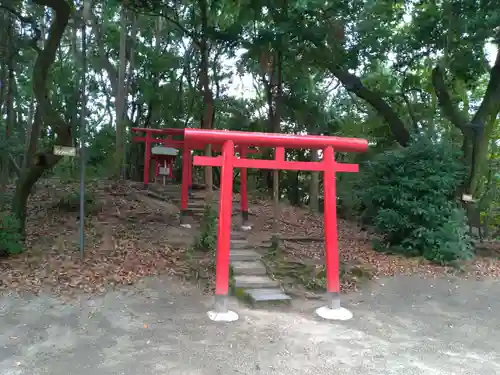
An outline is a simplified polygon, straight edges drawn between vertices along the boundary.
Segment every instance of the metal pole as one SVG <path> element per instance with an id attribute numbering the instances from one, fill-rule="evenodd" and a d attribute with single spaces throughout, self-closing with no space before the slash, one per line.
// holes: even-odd
<path id="1" fill-rule="evenodd" d="M 86 73 L 87 69 L 86 50 L 86 20 L 85 10 L 84 9 L 81 29 L 82 66 L 81 83 L 81 105 L 80 128 L 80 254 L 82 258 L 84 257 L 85 237 L 85 156 L 86 116 Z M 82 7 L 85 9 L 85 3 Z"/>

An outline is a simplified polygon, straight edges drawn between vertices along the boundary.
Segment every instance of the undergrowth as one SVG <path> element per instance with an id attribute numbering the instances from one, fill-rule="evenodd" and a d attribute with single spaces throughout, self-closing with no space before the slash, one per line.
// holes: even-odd
<path id="1" fill-rule="evenodd" d="M 204 212 L 201 225 L 201 231 L 195 245 L 195 250 L 207 253 L 209 252 L 215 254 L 217 245 L 217 222 L 218 220 L 217 213 L 212 204 L 206 204 L 204 208 Z"/>
<path id="2" fill-rule="evenodd" d="M 216 265 L 216 256 L 215 258 L 217 243 L 217 214 L 212 205 L 208 204 L 205 207 L 201 225 L 201 231 L 195 243 L 186 253 L 187 260 L 190 270 L 191 277 L 200 283 L 207 292 L 210 292 L 213 285 L 212 279 L 215 275 Z"/>
<path id="3" fill-rule="evenodd" d="M 18 219 L 14 217 L 11 213 L 7 212 L 0 212 L 0 256 L 7 256 L 21 253 L 23 250 L 23 245 L 22 236 L 20 230 L 21 225 Z"/>
<path id="4" fill-rule="evenodd" d="M 456 150 L 446 141 L 434 142 L 420 138 L 407 147 L 385 152 L 366 164 L 364 168 L 364 176 L 361 180 L 358 189 L 363 208 L 362 213 L 365 222 L 372 225 L 381 236 L 381 241 L 375 244 L 376 250 L 401 254 L 407 256 L 421 256 L 435 263 L 448 264 L 470 258 L 472 253 L 466 217 L 456 198 L 457 192 L 465 177 L 465 171 L 460 159 L 460 152 Z"/>

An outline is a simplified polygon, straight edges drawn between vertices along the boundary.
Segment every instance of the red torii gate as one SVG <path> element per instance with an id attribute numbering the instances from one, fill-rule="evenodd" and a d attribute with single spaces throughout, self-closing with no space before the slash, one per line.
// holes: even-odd
<path id="1" fill-rule="evenodd" d="M 138 136 L 131 138 L 135 142 L 145 142 L 143 183 L 146 189 L 149 183 L 149 174 L 151 158 L 151 146 L 154 144 L 161 144 L 165 146 L 183 150 L 182 157 L 181 205 L 181 225 L 186 226 L 184 220 L 186 216 L 188 209 L 189 190 L 192 185 L 192 171 L 193 163 L 191 157 L 191 150 L 204 150 L 207 143 L 199 142 L 191 142 L 187 147 L 184 139 L 180 140 L 174 140 L 173 136 L 180 136 L 184 137 L 185 129 L 171 128 L 162 129 L 134 127 L 130 130 L 134 133 L 145 133 L 145 136 Z M 247 179 L 247 173 L 246 168 L 241 168 L 240 180 L 241 212 L 243 224 L 242 229 L 247 230 L 251 228 L 248 225 L 248 202 Z M 236 150 L 243 158 L 248 154 L 253 154 L 258 153 L 258 150 L 249 148 L 248 146 L 241 146 L 237 145 Z M 222 151 L 220 144 L 213 144 L 212 151 L 218 152 Z M 167 138 L 158 138 L 162 136 Z"/>
<path id="2" fill-rule="evenodd" d="M 282 170 L 300 170 L 324 172 L 324 213 L 325 253 L 328 305 L 317 309 L 316 313 L 324 318 L 346 320 L 352 317 L 351 313 L 340 306 L 340 295 L 339 264 L 335 176 L 337 172 L 358 172 L 359 168 L 357 164 L 336 163 L 333 150 L 344 152 L 365 152 L 368 148 L 368 141 L 363 139 L 327 136 L 297 135 L 197 129 L 185 129 L 184 140 L 186 146 L 207 144 L 222 145 L 222 155 L 214 157 L 195 156 L 193 164 L 199 166 L 221 166 L 221 178 L 217 243 L 215 306 L 208 314 L 211 320 L 220 321 L 233 321 L 238 319 L 238 315 L 227 308 L 229 285 L 230 238 L 231 228 L 233 168 L 248 168 Z M 275 160 L 247 159 L 243 156 L 235 158 L 235 144 L 243 146 L 272 147 L 276 149 Z M 323 149 L 323 159 L 318 162 L 285 161 L 285 148 Z"/>

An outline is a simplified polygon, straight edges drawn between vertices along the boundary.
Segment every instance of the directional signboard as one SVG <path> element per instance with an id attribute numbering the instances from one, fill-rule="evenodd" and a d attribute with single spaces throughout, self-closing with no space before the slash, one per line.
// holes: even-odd
<path id="1" fill-rule="evenodd" d="M 54 146 L 54 147 L 53 151 L 54 155 L 65 156 L 75 157 L 76 155 L 76 149 L 75 147 L 59 146 Z"/>

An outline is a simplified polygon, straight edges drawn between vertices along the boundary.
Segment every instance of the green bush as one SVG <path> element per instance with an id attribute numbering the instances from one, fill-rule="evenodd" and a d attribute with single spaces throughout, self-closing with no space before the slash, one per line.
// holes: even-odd
<path id="1" fill-rule="evenodd" d="M 200 251 L 207 252 L 215 252 L 217 245 L 217 228 L 218 218 L 217 211 L 213 208 L 212 204 L 207 204 L 204 208 L 204 213 L 201 228 L 201 232 L 196 243 L 196 249 Z"/>
<path id="2" fill-rule="evenodd" d="M 22 237 L 20 233 L 20 221 L 9 213 L 5 212 L 0 212 L 0 256 L 6 256 L 23 252 L 23 246 Z"/>
<path id="3" fill-rule="evenodd" d="M 372 161 L 365 163 L 363 170 L 364 175 L 358 187 L 363 208 L 362 216 L 365 222 L 373 225 L 382 238 L 382 249 L 410 256 L 422 256 L 431 261 L 442 264 L 469 258 L 471 254 L 471 243 L 467 233 L 466 217 L 456 198 L 456 193 L 465 175 L 463 166 L 460 161 L 460 153 L 452 147 L 450 143 L 445 141 L 435 143 L 421 139 L 413 141 L 409 147 L 388 151 L 378 156 Z"/>
<path id="4" fill-rule="evenodd" d="M 72 189 L 59 199 L 56 206 L 59 210 L 66 212 L 79 212 L 80 208 L 80 194 L 79 190 L 74 190 Z M 99 209 L 99 207 L 95 193 L 87 189 L 84 196 L 84 203 L 85 211 L 86 215 L 96 213 Z"/>

